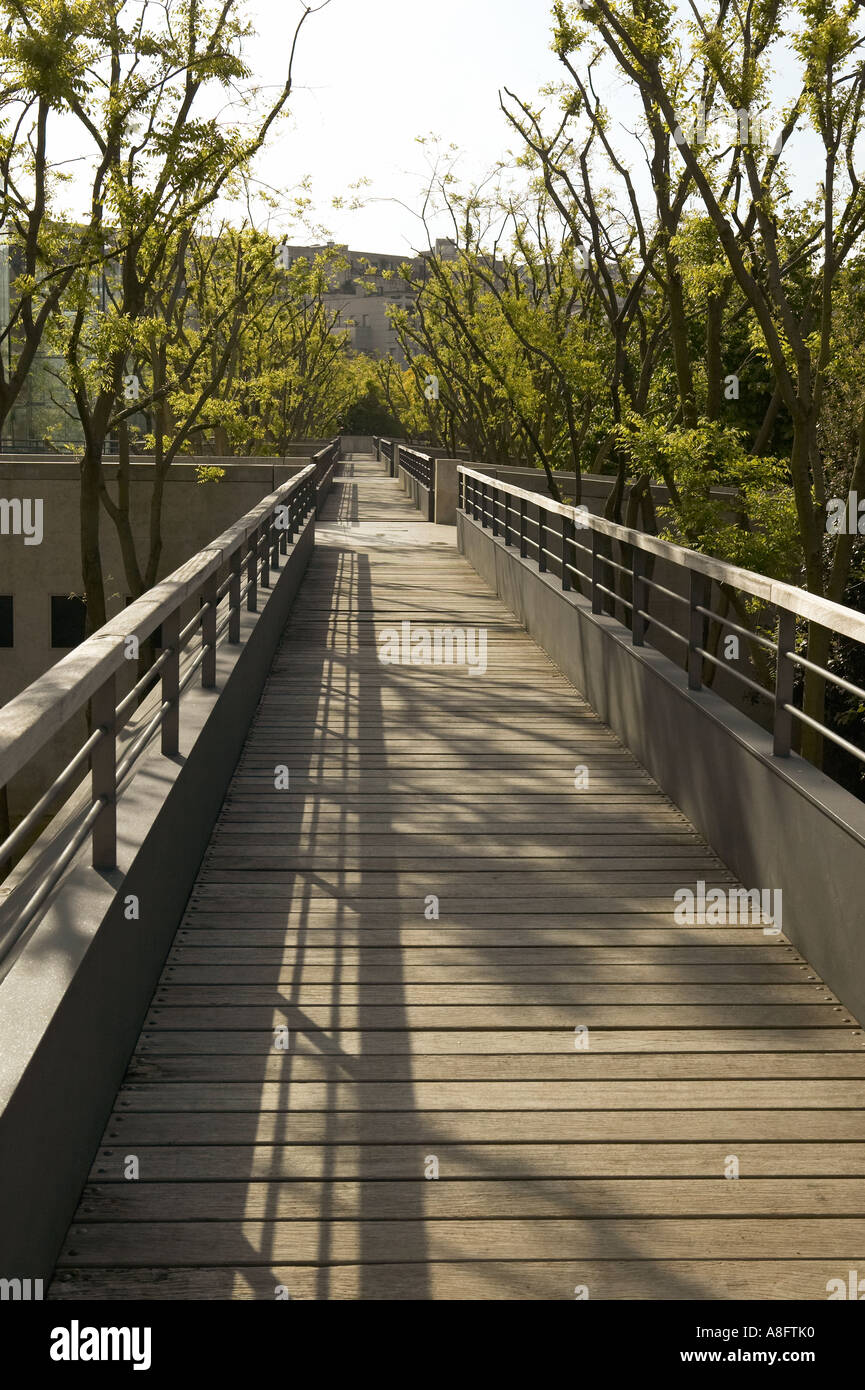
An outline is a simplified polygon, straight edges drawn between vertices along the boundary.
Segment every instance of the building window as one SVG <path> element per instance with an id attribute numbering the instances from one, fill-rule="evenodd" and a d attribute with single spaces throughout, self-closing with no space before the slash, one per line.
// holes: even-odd
<path id="1" fill-rule="evenodd" d="M 51 648 L 73 648 L 84 640 L 85 632 L 86 604 L 81 597 L 73 595 L 51 596 Z"/>
<path id="2" fill-rule="evenodd" d="M 13 595 L 0 595 L 0 648 L 12 648 L 14 644 L 14 610 Z"/>

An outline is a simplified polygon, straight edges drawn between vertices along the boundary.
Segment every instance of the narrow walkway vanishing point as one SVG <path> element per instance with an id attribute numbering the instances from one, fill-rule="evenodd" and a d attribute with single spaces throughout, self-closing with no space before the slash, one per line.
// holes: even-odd
<path id="1" fill-rule="evenodd" d="M 51 1298 L 142 1298 L 825 1298 L 827 1281 L 864 1268 L 865 1058 L 862 1032 L 787 940 L 750 927 L 676 926 L 672 893 L 682 885 L 733 883 L 729 873 L 454 548 L 454 530 L 428 525 L 372 459 L 341 465 L 307 572 L 194 891 L 58 1264 Z M 381 664 L 381 629 L 404 624 L 485 629 L 488 666 Z"/>

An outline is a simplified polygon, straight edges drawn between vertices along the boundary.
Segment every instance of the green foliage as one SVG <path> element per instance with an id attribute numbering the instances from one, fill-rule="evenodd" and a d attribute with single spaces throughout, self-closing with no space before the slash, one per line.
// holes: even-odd
<path id="1" fill-rule="evenodd" d="M 755 457 L 744 450 L 742 432 L 703 419 L 695 429 L 661 427 L 637 420 L 629 421 L 626 448 L 636 467 L 658 482 L 673 478 L 677 495 L 675 503 L 659 508 L 662 537 L 695 548 L 733 564 L 789 582 L 798 581 L 802 560 L 794 498 L 784 460 Z"/>

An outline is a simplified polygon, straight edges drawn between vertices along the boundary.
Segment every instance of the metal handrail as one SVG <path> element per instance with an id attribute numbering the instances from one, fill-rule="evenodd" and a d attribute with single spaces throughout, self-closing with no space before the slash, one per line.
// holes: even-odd
<path id="1" fill-rule="evenodd" d="M 39 890 L 11 922 L 4 922 L 4 955 L 14 945 L 89 833 L 92 837 L 92 866 L 105 870 L 116 868 L 116 809 L 118 785 L 158 729 L 162 728 L 162 754 L 173 757 L 178 753 L 180 696 L 200 666 L 202 688 L 212 688 L 216 682 L 216 647 L 219 635 L 227 631 L 229 645 L 240 642 L 240 606 L 245 597 L 248 612 L 258 611 L 258 586 L 270 586 L 270 572 L 316 506 L 316 459 L 209 544 L 52 667 L 0 710 L 0 786 L 7 784 L 38 755 L 67 721 L 91 702 L 93 731 L 24 819 L 0 845 L 0 863 L 17 852 L 48 810 L 58 811 L 75 789 L 77 775 L 90 761 L 91 805 L 72 842 L 52 865 Z M 155 663 L 118 704 L 115 687 L 118 673 L 127 667 L 130 637 L 144 642 L 161 625 L 166 645 Z M 131 717 L 136 701 L 156 679 L 161 679 L 162 697 L 157 713 L 132 740 L 118 763 L 117 738 Z M 200 647 L 181 678 L 180 653 L 199 630 Z M 180 630 L 180 613 L 183 605 L 198 598 L 200 606 L 193 619 Z M 217 625 L 219 601 L 227 601 L 226 619 Z M 332 444 L 323 463 L 325 470 L 334 460 Z M 248 574 L 246 586 L 240 585 L 244 565 Z M 220 574 L 227 569 L 227 580 L 219 584 Z"/>
<path id="2" fill-rule="evenodd" d="M 556 502 L 461 464 L 458 468 L 458 511 L 502 537 L 504 545 L 518 544 L 521 558 L 529 559 L 530 550 L 541 572 L 553 561 L 565 590 L 584 582 L 594 615 L 603 613 L 605 599 L 627 611 L 634 645 L 643 645 L 651 627 L 684 644 L 689 690 L 702 689 L 704 660 L 724 670 L 732 679 L 771 704 L 773 755 L 786 758 L 792 750 L 792 719 L 818 731 L 864 764 L 865 752 L 796 706 L 793 701 L 795 667 L 804 669 L 865 701 L 864 690 L 796 652 L 796 621 L 803 620 L 865 646 L 865 614 L 797 587 L 593 515 L 584 508 Z M 774 688 L 768 688 L 707 650 L 705 632 L 709 621 L 731 630 L 768 651 L 775 661 Z M 735 590 L 776 613 L 774 641 L 763 633 L 752 633 L 711 606 L 712 583 Z M 667 562 L 688 576 L 687 594 L 678 594 L 653 580 L 646 571 L 647 557 Z M 649 594 L 660 593 L 683 607 L 684 631 L 678 631 L 649 612 Z M 601 583 L 602 566 L 631 585 L 631 598 Z M 620 543 L 626 564 L 614 559 L 600 548 L 603 541 Z M 588 571 L 577 567 L 578 551 L 591 557 Z M 577 540 L 578 531 L 589 537 L 590 545 Z"/>
<path id="3" fill-rule="evenodd" d="M 430 490 L 434 490 L 435 480 L 435 459 L 431 456 L 401 445 L 398 449 L 398 464 L 408 474 L 416 479 L 424 487 Z"/>
<path id="4" fill-rule="evenodd" d="M 338 460 L 341 449 L 341 437 L 336 437 L 313 456 L 312 465 L 315 470 L 315 485 L 320 486 L 329 470 L 333 467 Z"/>
<path id="5" fill-rule="evenodd" d="M 523 498 L 535 506 L 540 504 L 545 511 L 575 521 L 577 525 L 663 559 L 671 560 L 694 572 L 721 583 L 728 584 L 751 596 L 850 638 L 865 642 L 865 614 L 782 581 L 773 579 L 633 529 L 581 512 L 572 505 L 561 504 L 495 479 L 460 464 L 459 474 L 508 493 L 512 497 Z"/>
<path id="6" fill-rule="evenodd" d="M 379 458 L 383 455 L 391 465 L 393 463 L 394 447 L 394 443 L 392 440 L 377 436 L 373 436 L 373 441 L 377 455 Z"/>

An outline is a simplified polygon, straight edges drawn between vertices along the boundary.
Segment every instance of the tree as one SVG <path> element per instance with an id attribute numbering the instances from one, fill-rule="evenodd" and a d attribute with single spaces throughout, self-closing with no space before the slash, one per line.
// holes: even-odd
<path id="1" fill-rule="evenodd" d="M 100 286 L 85 263 L 72 277 L 57 327 L 69 383 L 85 439 L 81 467 L 81 552 L 89 631 L 98 628 L 107 617 L 99 539 L 103 495 L 102 458 L 105 441 L 129 413 L 123 389 L 131 360 L 146 354 L 165 289 L 184 275 L 188 245 L 204 212 L 222 195 L 239 191 L 242 178 L 290 99 L 294 55 L 301 27 L 312 10 L 306 9 L 295 31 L 283 87 L 263 108 L 249 84 L 242 46 L 250 31 L 239 0 L 225 0 L 211 9 L 194 0 L 170 0 L 157 6 L 150 0 L 133 7 L 120 0 L 105 0 L 88 15 L 90 36 L 100 56 L 87 71 L 87 91 L 68 96 L 69 107 L 96 150 L 86 240 L 92 258 L 110 251 L 111 264 Z M 201 112 L 201 107 L 246 81 L 246 129 Z M 150 406 L 162 405 L 171 387 L 167 377 L 152 394 Z"/>
<path id="2" fill-rule="evenodd" d="M 51 124 L 81 98 L 95 54 L 93 28 L 100 0 L 57 0 L 51 5 L 24 0 L 0 0 L 0 252 L 4 260 L 0 272 L 8 277 L 9 309 L 0 329 L 0 449 L 7 422 L 28 384 L 47 328 L 78 268 L 85 263 L 93 273 L 103 261 L 103 248 L 94 248 L 84 229 L 60 217 L 56 205 L 65 180 L 50 159 Z"/>
<path id="3" fill-rule="evenodd" d="M 856 143 L 862 131 L 865 67 L 857 60 L 863 32 L 859 5 L 821 0 L 760 0 L 740 10 L 721 0 L 713 8 L 692 6 L 695 22 L 691 30 L 673 6 L 634 0 L 588 0 L 580 6 L 557 2 L 555 44 L 566 70 L 574 77 L 573 59 L 591 34 L 600 41 L 618 71 L 639 94 L 646 112 L 673 132 L 680 159 L 715 230 L 729 271 L 748 305 L 780 399 L 793 424 L 789 472 L 795 498 L 805 583 L 811 591 L 840 601 L 850 574 L 852 547 L 849 535 L 829 550 L 825 544 L 827 505 L 826 474 L 819 439 L 819 420 L 833 359 L 833 295 L 846 261 L 860 244 L 865 224 L 865 190 L 856 172 Z M 807 121 L 821 143 L 822 183 L 815 196 L 796 208 L 789 187 L 785 157 Z M 767 134 L 771 65 L 781 47 L 789 70 L 796 66 L 796 94 L 782 113 L 777 137 Z M 803 712 L 818 722 L 824 713 L 825 681 L 813 671 L 806 672 Z M 829 632 L 812 623 L 808 639 L 808 660 L 825 667 L 831 646 Z M 736 130 L 727 146 L 710 130 L 714 118 L 732 115 Z M 823 741 L 813 728 L 803 730 L 803 752 L 817 762 Z M 865 485 L 865 461 L 858 452 L 847 475 L 850 490 Z M 803 293 L 798 269 L 805 259 L 814 266 Z M 700 113 L 689 125 L 680 114 L 688 105 Z"/>

